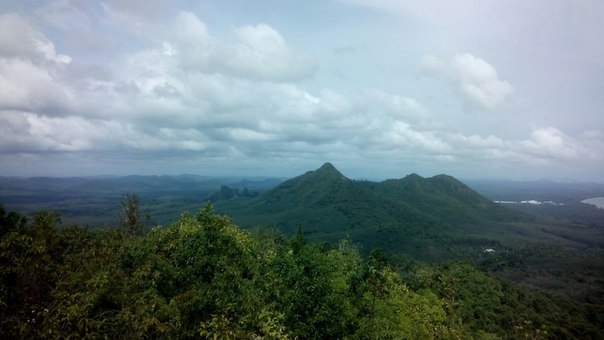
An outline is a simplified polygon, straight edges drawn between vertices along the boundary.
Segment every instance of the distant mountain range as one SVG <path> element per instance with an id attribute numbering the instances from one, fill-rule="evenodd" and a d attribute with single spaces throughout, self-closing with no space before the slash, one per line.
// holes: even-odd
<path id="1" fill-rule="evenodd" d="M 171 223 L 185 211 L 195 212 L 215 195 L 216 191 L 223 187 L 241 188 L 241 192 L 255 197 L 261 192 L 275 186 L 283 180 L 272 178 L 223 178 L 184 174 L 176 176 L 131 176 L 117 177 L 107 176 L 62 178 L 58 177 L 43 177 L 25 178 L 0 176 L 0 202 L 8 210 L 14 210 L 30 216 L 36 211 L 51 210 L 59 212 L 63 223 L 68 224 L 74 223 L 87 225 L 93 228 L 102 226 L 113 225 L 119 222 L 120 200 L 126 194 L 137 194 L 141 199 L 142 209 L 151 215 L 151 225 L 165 225 Z"/>
<path id="2" fill-rule="evenodd" d="M 347 237 L 360 244 L 367 250 L 376 247 L 426 260 L 438 260 L 483 248 L 490 248 L 499 245 L 500 239 L 492 236 L 505 232 L 506 223 L 527 222 L 534 218 L 494 203 L 451 176 L 443 175 L 427 178 L 412 174 L 403 178 L 377 182 L 352 180 L 344 176 L 331 163 L 326 163 L 318 169 L 288 180 L 256 197 L 233 196 L 213 202 L 218 211 L 231 216 L 237 224 L 250 228 L 257 226 L 273 226 L 291 235 L 299 226 L 309 239 L 335 242 Z"/>
<path id="3" fill-rule="evenodd" d="M 14 210 L 30 216 L 34 211 L 51 210 L 59 212 L 64 225 L 75 223 L 93 228 L 116 225 L 120 218 L 120 200 L 127 192 L 141 197 L 141 209 L 151 216 L 150 226 L 171 224 L 185 211 L 195 214 L 208 200 L 214 203 L 216 211 L 232 216 L 234 222 L 243 227 L 275 227 L 290 236 L 300 227 L 309 241 L 325 241 L 333 244 L 348 237 L 366 252 L 374 248 L 383 248 L 391 253 L 427 261 L 454 258 L 475 259 L 484 257 L 484 249 L 493 249 L 497 255 L 514 248 L 531 247 L 537 242 L 582 251 L 591 251 L 603 248 L 604 242 L 601 230 L 602 210 L 579 202 L 586 198 L 604 196 L 603 185 L 533 182 L 487 181 L 466 182 L 488 199 L 453 177 L 445 175 L 423 178 L 415 174 L 380 182 L 352 180 L 344 176 L 330 162 L 317 169 L 285 181 L 274 178 L 221 178 L 192 175 L 65 178 L 38 177 L 34 178 L 0 177 L 0 203 L 9 211 Z M 564 202 L 564 206 L 495 204 L 490 200 L 534 200 Z"/>

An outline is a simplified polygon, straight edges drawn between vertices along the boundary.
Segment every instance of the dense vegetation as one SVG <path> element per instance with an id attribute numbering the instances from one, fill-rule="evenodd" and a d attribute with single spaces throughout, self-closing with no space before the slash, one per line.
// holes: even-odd
<path id="1" fill-rule="evenodd" d="M 465 262 L 450 262 L 431 265 L 411 262 L 397 266 L 378 250 L 363 259 L 353 244 L 345 239 L 335 245 L 307 242 L 300 231 L 288 239 L 276 230 L 264 229 L 250 233 L 232 224 L 227 217 L 214 214 L 208 204 L 194 216 L 186 213 L 171 225 L 146 231 L 140 228 L 140 215 L 124 216 L 121 227 L 92 231 L 76 226 L 60 226 L 59 214 L 52 212 L 38 212 L 30 223 L 20 214 L 0 209 L 0 332 L 3 338 L 122 338 L 303 339 L 341 338 L 356 339 L 419 339 L 442 338 L 460 339 L 531 338 L 598 338 L 602 319 L 602 312 L 595 307 L 589 315 L 571 301 L 547 295 L 502 281 Z M 134 203 L 130 198 L 123 202 L 124 208 Z"/>

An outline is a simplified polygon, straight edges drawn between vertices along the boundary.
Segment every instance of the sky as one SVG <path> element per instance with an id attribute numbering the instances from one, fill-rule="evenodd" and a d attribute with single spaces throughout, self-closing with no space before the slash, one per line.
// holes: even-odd
<path id="1" fill-rule="evenodd" d="M 416 0 L 231 0 L 209 1 L 164 0 L 82 1 L 73 0 L 39 1 L 0 1 L 0 176 L 51 176 L 199 174 L 204 175 L 290 177 L 330 162 L 348 177 L 372 179 L 399 178 L 414 172 L 426 177 L 442 173 L 464 178 L 543 179 L 604 182 L 604 0 L 460 0 L 456 1 Z"/>

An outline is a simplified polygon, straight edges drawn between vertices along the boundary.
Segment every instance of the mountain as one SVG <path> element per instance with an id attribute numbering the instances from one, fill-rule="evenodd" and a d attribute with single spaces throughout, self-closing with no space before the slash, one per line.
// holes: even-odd
<path id="1" fill-rule="evenodd" d="M 120 177 L 105 176 L 64 178 L 46 177 L 25 178 L 0 176 L 0 202 L 9 210 L 19 211 L 31 218 L 34 212 L 44 210 L 58 211 L 64 224 L 86 224 L 92 228 L 113 225 L 119 221 L 120 201 L 125 194 L 137 194 L 141 199 L 141 208 L 151 216 L 150 225 L 165 225 L 178 218 L 184 211 L 195 212 L 218 190 L 227 185 L 243 196 L 253 196 L 278 184 L 282 180 L 273 178 L 265 178 L 237 177 L 223 178 L 184 174 L 185 175 L 139 176 L 135 175 Z M 223 197 L 231 197 L 228 189 Z"/>
<path id="2" fill-rule="evenodd" d="M 482 196 L 460 181 L 450 176 L 442 174 L 429 178 L 423 178 L 416 174 L 411 174 L 402 179 L 383 181 L 376 186 L 375 192 L 383 198 L 397 202 L 404 202 L 415 209 L 425 212 L 429 212 L 430 216 L 435 217 L 450 224 L 466 224 L 470 222 L 477 222 L 483 220 L 503 220 L 512 217 L 509 210 L 502 207 Z M 517 216 L 518 219 L 525 216 Z"/>
<path id="3" fill-rule="evenodd" d="M 318 169 L 285 181 L 255 198 L 244 198 L 240 197 L 215 202 L 216 210 L 232 217 L 236 223 L 245 227 L 264 226 L 274 226 L 289 234 L 293 233 L 299 226 L 310 240 L 333 242 L 349 237 L 367 250 L 376 247 L 412 255 L 427 260 L 444 258 L 463 251 L 467 244 L 489 247 L 498 242 L 486 238 L 484 234 L 502 221 L 527 220 L 529 216 L 503 208 L 480 195 L 461 182 L 450 176 L 440 175 L 430 178 L 424 178 L 414 173 L 403 178 L 376 182 L 351 180 L 338 171 L 331 163 L 326 163 Z M 443 245 L 455 244 L 463 246 L 444 249 Z"/>

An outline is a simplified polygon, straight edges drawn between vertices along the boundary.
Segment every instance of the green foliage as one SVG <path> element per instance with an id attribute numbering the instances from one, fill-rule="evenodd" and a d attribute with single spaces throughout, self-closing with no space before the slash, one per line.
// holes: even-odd
<path id="1" fill-rule="evenodd" d="M 16 212 L 12 211 L 7 213 L 3 205 L 0 203 L 0 237 L 2 237 L 11 231 L 18 228 L 22 229 L 26 226 L 27 221 L 26 217 Z"/>
<path id="2" fill-rule="evenodd" d="M 301 339 L 379 339 L 544 338 L 551 335 L 562 338 L 594 336 L 598 331 L 586 321 L 573 316 L 569 301 L 548 301 L 547 297 L 504 283 L 466 263 L 457 262 L 438 265 L 409 266 L 406 275 L 400 276 L 392 266 L 393 261 L 378 249 L 365 259 L 347 238 L 336 245 L 308 242 L 301 228 L 290 240 L 274 230 L 245 231 L 231 223 L 228 217 L 215 214 L 209 203 L 194 216 L 186 213 L 168 227 L 157 227 L 138 237 L 131 237 L 118 229 L 90 231 L 76 226 L 59 227 L 58 214 L 50 212 L 37 213 L 29 225 L 14 221 L 0 240 L 0 334 L 8 338 L 114 338 Z"/>
<path id="3" fill-rule="evenodd" d="M 496 335 L 522 339 L 571 338 L 598 338 L 600 333 L 597 325 L 601 325 L 602 321 L 590 321 L 586 316 L 587 312 L 578 302 L 553 295 L 546 295 L 538 291 L 503 282 L 467 263 L 459 262 L 452 262 L 429 266 L 423 265 L 414 268 L 414 277 L 409 280 L 413 288 L 421 291 L 426 289 L 440 296 L 449 317 L 449 321 L 461 326 L 476 338 L 492 337 Z"/>
<path id="4" fill-rule="evenodd" d="M 140 198 L 135 194 L 126 194 L 121 201 L 121 207 L 122 211 L 121 218 L 121 226 L 126 234 L 133 236 L 141 235 L 144 231 L 150 218 L 148 214 L 142 212 L 140 206 Z"/>
<path id="5" fill-rule="evenodd" d="M 35 336 L 37 328 L 47 312 L 51 292 L 57 279 L 57 270 L 61 254 L 56 251 L 58 240 L 56 227 L 60 220 L 58 214 L 54 212 L 41 212 L 34 214 L 33 221 L 29 226 L 24 225 L 24 219 L 20 217 L 15 218 L 11 212 L 7 218 L 13 225 L 6 226 L 9 231 L 0 238 L 0 312 L 2 325 L 7 327 L 8 332 L 0 332 L 10 336 L 20 337 L 25 336 Z"/>

